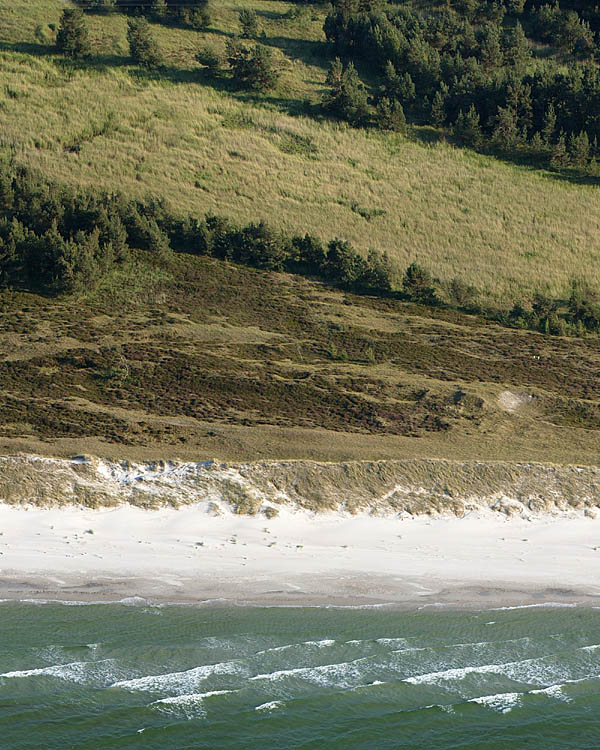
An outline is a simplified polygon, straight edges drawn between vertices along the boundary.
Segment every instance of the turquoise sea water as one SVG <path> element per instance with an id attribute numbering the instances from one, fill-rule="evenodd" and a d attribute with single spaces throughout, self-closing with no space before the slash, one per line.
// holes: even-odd
<path id="1" fill-rule="evenodd" d="M 0 746 L 1 750 L 167 749 L 316 748 L 497 749 L 600 748 L 600 610 L 558 607 L 456 612 L 434 609 L 400 613 L 383 608 L 358 609 L 150 606 L 144 603 L 73 606 L 6 602 L 0 605 Z"/>

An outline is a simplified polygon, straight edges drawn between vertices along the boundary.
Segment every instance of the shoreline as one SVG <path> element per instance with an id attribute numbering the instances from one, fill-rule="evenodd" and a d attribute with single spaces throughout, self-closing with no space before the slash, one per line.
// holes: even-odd
<path id="1" fill-rule="evenodd" d="M 449 609 L 491 609 L 508 606 L 565 605 L 600 606 L 600 521 L 577 512 L 512 519 L 492 511 L 476 511 L 462 518 L 447 516 L 405 518 L 336 512 L 316 514 L 283 506 L 277 518 L 240 516 L 225 508 L 215 517 L 208 501 L 173 509 L 144 510 L 128 505 L 94 510 L 73 506 L 58 508 L 0 506 L 0 599 L 96 603 L 121 602 L 139 597 L 140 603 L 187 604 L 210 606 L 252 606 L 385 607 L 407 610 L 434 607 Z"/>
<path id="2" fill-rule="evenodd" d="M 245 598 L 221 597 L 212 599 L 192 598 L 189 591 L 178 595 L 156 592 L 154 587 L 146 579 L 128 578 L 103 580 L 99 588 L 92 592 L 87 587 L 89 582 L 73 583 L 57 589 L 51 577 L 46 579 L 17 577 L 0 577 L 0 604 L 21 604 L 36 605 L 57 604 L 69 606 L 119 605 L 149 607 L 173 606 L 207 608 L 302 608 L 400 611 L 405 612 L 429 610 L 449 612 L 469 611 L 482 612 L 543 608 L 569 608 L 600 609 L 600 596 L 583 588 L 571 587 L 566 593 L 536 587 L 515 589 L 507 583 L 506 587 L 466 586 L 448 581 L 431 601 L 425 601 L 426 597 L 416 598 L 408 591 L 395 587 L 389 596 L 381 599 L 357 594 L 344 596 L 299 592 L 300 596 L 288 596 L 282 591 L 261 591 Z M 355 580 L 355 584 L 366 587 L 373 582 L 369 577 Z M 407 587 L 417 582 L 405 581 Z M 98 585 L 98 579 L 93 579 L 94 586 Z M 424 583 L 432 584 L 430 580 L 424 579 Z"/>

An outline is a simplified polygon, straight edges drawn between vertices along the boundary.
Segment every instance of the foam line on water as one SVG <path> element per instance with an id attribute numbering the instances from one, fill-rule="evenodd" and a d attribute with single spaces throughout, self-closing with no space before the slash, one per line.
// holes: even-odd
<path id="1" fill-rule="evenodd" d="M 275 681 L 289 677 L 294 677 L 325 686 L 329 686 L 336 685 L 340 687 L 351 687 L 351 685 L 347 680 L 352 677 L 356 678 L 360 677 L 360 669 L 357 664 L 365 661 L 369 657 L 363 657 L 349 662 L 344 662 L 317 666 L 305 667 L 301 667 L 275 671 L 268 673 L 258 674 L 250 678 L 251 681 L 265 680 L 270 681 Z"/>
<path id="2" fill-rule="evenodd" d="M 426 673 L 406 678 L 402 681 L 412 685 L 431 684 L 440 681 L 459 680 L 470 674 L 483 674 L 490 673 L 501 674 L 516 681 L 525 682 L 543 683 L 544 679 L 548 679 L 548 669 L 545 664 L 546 660 L 554 659 L 561 654 L 554 653 L 546 656 L 501 663 L 467 666 Z M 526 674 L 521 670 L 527 665 L 534 665 L 533 671 Z M 586 646 L 575 649 L 575 651 L 591 651 L 592 647 Z M 551 666 L 551 673 L 554 677 L 558 676 L 556 669 Z M 572 680 L 563 678 L 563 682 L 571 682 Z"/>
<path id="3" fill-rule="evenodd" d="M 285 645 L 261 650 L 255 653 L 256 656 L 271 653 L 281 652 L 290 649 L 302 646 L 313 646 L 318 648 L 322 648 L 334 645 L 336 641 L 332 639 L 324 639 L 319 641 L 309 641 L 287 644 Z"/>
<path id="4" fill-rule="evenodd" d="M 162 712 L 179 714 L 184 716 L 189 720 L 206 716 L 206 710 L 204 704 L 205 699 L 216 696 L 227 694 L 238 691 L 224 690 L 216 690 L 202 693 L 194 693 L 168 697 L 157 700 L 150 704 Z"/>
<path id="5" fill-rule="evenodd" d="M 255 707 L 255 711 L 266 711 L 270 712 L 280 708 L 284 705 L 283 701 L 274 700 L 272 701 L 266 702 Z"/>
<path id="6" fill-rule="evenodd" d="M 537 603 L 525 605 L 504 606 L 502 607 L 492 608 L 487 611 L 506 611 L 536 608 L 572 608 L 577 607 L 577 603 L 551 602 L 544 602 L 542 603 Z"/>
<path id="7" fill-rule="evenodd" d="M 479 704 L 501 713 L 507 713 L 522 703 L 522 693 L 516 692 L 507 692 L 478 697 L 469 700 L 468 702 Z"/>
<path id="8" fill-rule="evenodd" d="M 247 669 L 238 660 L 200 666 L 184 671 L 147 676 L 114 682 L 110 688 L 120 688 L 131 691 L 140 691 L 153 692 L 165 690 L 181 690 L 183 694 L 191 689 L 200 682 L 214 675 L 231 674 L 246 675 Z"/>
<path id="9" fill-rule="evenodd" d="M 74 662 L 70 663 L 53 665 L 45 667 L 7 672 L 0 674 L 0 679 L 15 679 L 42 676 L 55 677 L 67 681 L 78 683 L 84 683 L 90 681 L 92 677 L 108 679 L 114 679 L 114 675 L 116 662 L 110 658 L 105 660 L 96 661 Z"/>

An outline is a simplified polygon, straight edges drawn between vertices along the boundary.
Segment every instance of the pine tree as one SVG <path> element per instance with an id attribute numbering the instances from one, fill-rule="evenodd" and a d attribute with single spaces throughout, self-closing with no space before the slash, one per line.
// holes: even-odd
<path id="1" fill-rule="evenodd" d="M 588 135 L 586 131 L 582 131 L 577 135 L 572 135 L 569 144 L 569 152 L 573 166 L 580 168 L 584 168 L 588 166 L 590 158 L 590 144 Z"/>
<path id="2" fill-rule="evenodd" d="M 385 97 L 379 100 L 377 107 L 377 115 L 379 127 L 384 130 L 389 130 L 402 133 L 406 133 L 406 118 L 402 106 L 398 100 L 391 101 Z"/>
<path id="3" fill-rule="evenodd" d="M 454 132 L 458 137 L 476 148 L 481 144 L 482 138 L 482 133 L 480 125 L 480 118 L 474 105 L 472 104 L 466 113 L 460 110 L 454 127 Z"/>
<path id="4" fill-rule="evenodd" d="M 323 102 L 324 108 L 338 117 L 346 120 L 353 125 L 358 126 L 365 123 L 369 112 L 367 92 L 352 62 L 350 62 L 343 72 L 338 85 L 333 87 L 331 91 L 326 93 Z"/>
<path id="5" fill-rule="evenodd" d="M 512 66 L 519 71 L 523 69 L 531 57 L 531 48 L 521 25 L 518 21 L 514 28 L 508 31 L 505 39 L 504 58 L 506 63 Z"/>
<path id="6" fill-rule="evenodd" d="M 485 26 L 480 48 L 480 54 L 482 62 L 486 68 L 490 69 L 501 66 L 503 61 L 503 55 L 498 26 L 489 23 Z"/>
<path id="7" fill-rule="evenodd" d="M 411 300 L 418 303 L 428 305 L 435 305 L 438 301 L 431 274 L 425 269 L 415 262 L 413 262 L 406 271 L 402 280 L 402 288 L 405 295 Z"/>
<path id="8" fill-rule="evenodd" d="M 463 28 L 460 48 L 464 57 L 476 56 L 478 49 L 478 45 L 475 33 L 472 24 L 466 21 Z"/>
<path id="9" fill-rule="evenodd" d="M 568 156 L 564 131 L 561 131 L 552 149 L 552 151 L 550 163 L 553 168 L 560 169 L 568 165 Z"/>
<path id="10" fill-rule="evenodd" d="M 505 151 L 510 151 L 515 148 L 519 140 L 519 131 L 516 111 L 511 106 L 499 107 L 495 126 L 492 137 L 495 144 Z"/>
<path id="11" fill-rule="evenodd" d="M 431 109 L 431 122 L 437 127 L 442 127 L 445 123 L 447 115 L 445 107 L 448 94 L 448 87 L 443 82 L 440 87 L 436 92 L 433 98 Z"/>
<path id="12" fill-rule="evenodd" d="M 83 59 L 89 57 L 91 53 L 91 46 L 82 10 L 78 8 L 67 8 L 63 10 L 56 40 L 57 47 L 64 55 L 73 59 Z"/>
<path id="13" fill-rule="evenodd" d="M 145 18 L 128 19 L 127 39 L 129 43 L 131 56 L 136 63 L 148 68 L 154 68 L 159 67 L 162 63 L 162 55 L 158 46 L 151 33 L 150 25 Z"/>
<path id="14" fill-rule="evenodd" d="M 242 9 L 239 13 L 239 19 L 242 30 L 241 37 L 247 39 L 256 38 L 258 34 L 258 20 L 256 12 L 250 9 Z"/>
<path id="15" fill-rule="evenodd" d="M 341 61 L 339 57 L 337 57 L 330 63 L 325 82 L 328 86 L 337 87 L 341 84 L 342 75 L 343 71 L 343 66 Z"/>
<path id="16" fill-rule="evenodd" d="M 551 146 L 553 142 L 556 129 L 557 120 L 553 102 L 549 102 L 544 121 L 542 132 L 542 137 L 546 146 Z"/>
<path id="17" fill-rule="evenodd" d="M 194 29 L 201 30 L 207 29 L 211 23 L 211 17 L 208 5 L 208 0 L 205 0 L 197 6 L 191 9 L 190 12 L 189 23 Z"/>
<path id="18" fill-rule="evenodd" d="M 168 8 L 166 0 L 153 0 L 151 8 L 151 16 L 157 21 L 162 23 L 166 21 L 168 13 Z"/>
<path id="19" fill-rule="evenodd" d="M 212 74 L 215 74 L 221 66 L 222 62 L 221 57 L 215 48 L 209 45 L 205 45 L 199 49 L 194 58 Z"/>
<path id="20" fill-rule="evenodd" d="M 400 77 L 398 92 L 400 101 L 406 104 L 414 101 L 416 97 L 416 89 L 412 78 L 409 72 L 405 72 Z"/>
<path id="21" fill-rule="evenodd" d="M 525 0 L 507 0 L 506 4 L 509 12 L 513 14 L 518 15 L 522 14 L 524 9 L 525 4 Z"/>
<path id="22" fill-rule="evenodd" d="M 262 45 L 249 46 L 240 40 L 232 39 L 227 44 L 227 59 L 233 74 L 233 80 L 241 87 L 263 91 L 275 87 L 279 77 L 279 71 L 275 68 L 271 51 Z"/>

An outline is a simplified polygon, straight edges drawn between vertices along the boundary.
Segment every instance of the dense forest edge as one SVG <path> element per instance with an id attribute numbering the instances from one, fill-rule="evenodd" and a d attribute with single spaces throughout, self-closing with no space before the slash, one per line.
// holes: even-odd
<path id="1" fill-rule="evenodd" d="M 476 288 L 456 277 L 444 285 L 436 282 L 428 270 L 414 262 L 404 271 L 399 289 L 393 289 L 391 265 L 386 255 L 371 251 L 365 259 L 346 241 L 335 238 L 325 242 L 309 234 L 289 236 L 272 229 L 263 220 L 241 227 L 223 217 L 213 216 L 179 218 L 162 199 L 132 200 L 119 193 L 72 189 L 51 183 L 32 171 L 5 160 L 0 167 L 0 286 L 41 291 L 47 294 L 75 294 L 92 291 L 111 268 L 125 261 L 132 249 L 147 251 L 159 266 L 166 253 L 184 252 L 242 264 L 269 271 L 283 271 L 315 278 L 356 293 L 398 298 L 428 306 L 443 306 L 482 316 L 511 327 L 532 329 L 555 335 L 579 335 L 600 330 L 600 304 L 595 293 L 583 279 L 573 279 L 567 299 L 552 299 L 540 294 L 504 310 L 487 307 L 478 302 Z"/>

